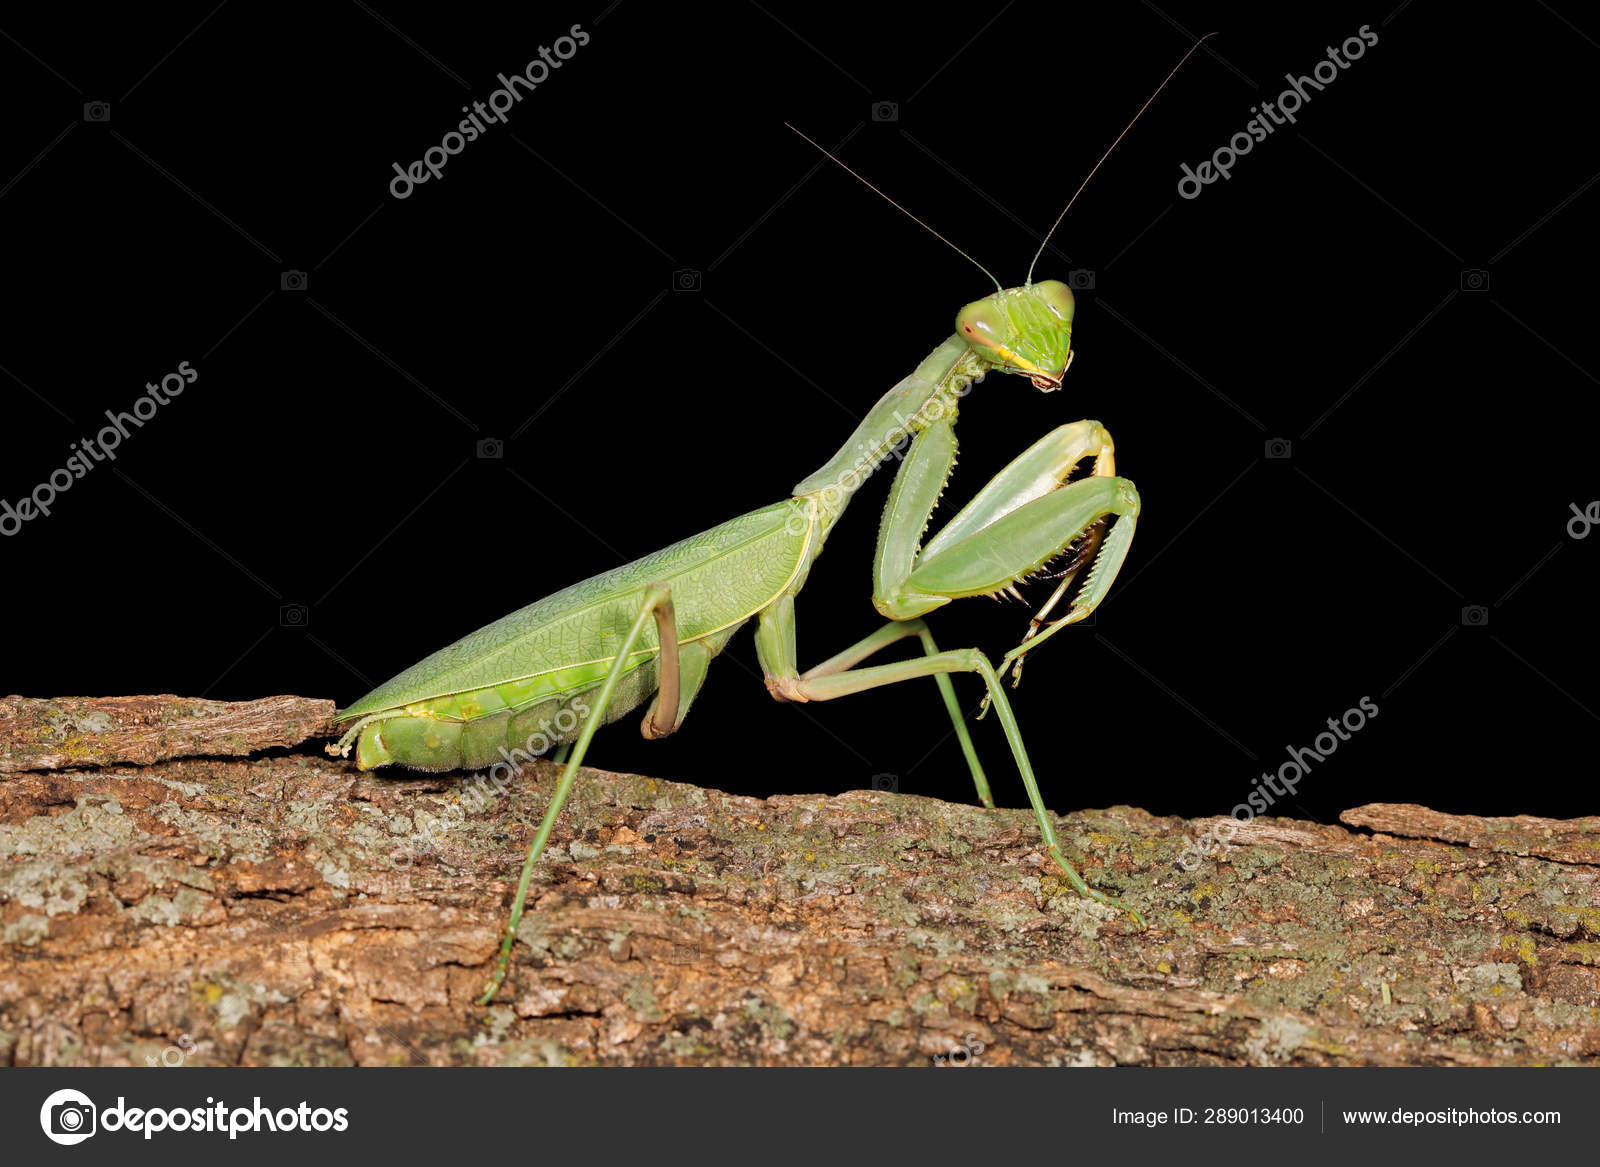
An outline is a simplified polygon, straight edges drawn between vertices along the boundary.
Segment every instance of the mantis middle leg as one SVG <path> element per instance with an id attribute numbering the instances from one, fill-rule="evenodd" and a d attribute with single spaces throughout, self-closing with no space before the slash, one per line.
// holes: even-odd
<path id="1" fill-rule="evenodd" d="M 795 665 L 793 596 L 785 596 L 777 603 L 771 620 L 763 619 L 757 631 L 758 653 L 766 660 L 790 662 L 767 675 L 768 690 L 779 700 L 810 700 L 788 687 L 794 680 L 811 680 L 841 673 L 889 646 L 912 636 L 918 637 L 927 657 L 936 656 L 939 650 L 926 623 L 920 619 L 888 623 L 860 641 L 801 675 Z M 988 809 L 995 806 L 990 786 L 979 759 L 948 674 L 941 671 L 933 674 L 969 768 L 980 803 Z"/>
<path id="2" fill-rule="evenodd" d="M 1048 855 L 1079 893 L 1129 913 L 1143 928 L 1145 921 L 1138 911 L 1086 883 L 1072 864 L 1062 855 L 1050 813 L 1046 807 L 1016 720 L 997 674 L 985 656 L 975 648 L 934 652 L 920 659 L 864 668 L 797 674 L 791 661 L 762 658 L 770 689 L 779 700 L 824 701 L 915 678 L 968 672 L 980 675 L 1001 724 L 1040 829 Z M 893 625 L 874 635 L 886 644 L 908 635 Z M 763 613 L 763 623 L 780 618 Z"/>

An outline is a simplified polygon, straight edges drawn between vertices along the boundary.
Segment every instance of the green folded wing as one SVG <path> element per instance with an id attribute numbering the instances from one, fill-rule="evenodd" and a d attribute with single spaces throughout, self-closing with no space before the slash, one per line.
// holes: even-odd
<path id="1" fill-rule="evenodd" d="M 737 518 L 616 569 L 576 583 L 484 627 L 403 671 L 340 713 L 343 720 L 614 658 L 642 603 L 644 590 L 650 583 L 663 582 L 672 589 L 680 642 L 708 637 L 744 622 L 783 592 L 800 569 L 810 538 L 809 506 L 800 500 L 787 500 Z M 640 664 L 652 658 L 658 645 L 653 626 L 635 654 Z"/>

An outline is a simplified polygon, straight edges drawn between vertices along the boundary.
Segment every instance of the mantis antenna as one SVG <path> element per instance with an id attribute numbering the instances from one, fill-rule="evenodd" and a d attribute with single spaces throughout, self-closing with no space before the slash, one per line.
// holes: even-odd
<path id="1" fill-rule="evenodd" d="M 831 152 L 789 122 L 784 122 L 786 126 L 871 190 L 970 262 L 976 266 L 995 284 L 997 291 L 1003 291 L 1000 282 L 974 258 L 938 232 L 928 224 L 881 190 Z"/>
<path id="2" fill-rule="evenodd" d="M 1085 187 L 1123 138 L 1193 53 L 1208 39 L 1217 34 L 1209 32 L 1195 42 L 1141 107 L 1097 162 L 1071 197 L 1045 236 L 1028 269 L 1025 286 L 1031 286 L 1033 271 L 1052 235 Z"/>

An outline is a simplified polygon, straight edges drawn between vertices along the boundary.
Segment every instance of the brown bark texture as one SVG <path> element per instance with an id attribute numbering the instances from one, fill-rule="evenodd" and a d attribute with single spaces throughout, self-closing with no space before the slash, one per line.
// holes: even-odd
<path id="1" fill-rule="evenodd" d="M 470 776 L 369 772 L 320 753 L 333 705 L 289 696 L 234 704 L 164 696 L 0 701 L 0 1065 L 407 1064 L 1393 1065 L 1600 1064 L 1600 819 L 1472 818 L 1390 803 L 1352 809 L 1339 827 L 1274 818 L 1184 821 L 1121 806 L 1060 817 L 1062 843 L 1089 880 L 1140 907 L 1150 929 L 1075 894 L 1042 854 L 1032 816 L 880 791 L 750 798 L 642 776 L 584 769 L 536 875 L 507 986 L 492 1007 L 473 1003 L 491 966 L 525 847 L 559 771 L 537 761 L 501 791 Z M 1217 841 L 1195 866 L 1194 840 Z"/>

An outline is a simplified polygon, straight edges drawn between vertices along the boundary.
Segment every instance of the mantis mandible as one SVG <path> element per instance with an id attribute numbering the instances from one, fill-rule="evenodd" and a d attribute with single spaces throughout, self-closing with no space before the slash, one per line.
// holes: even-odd
<path id="1" fill-rule="evenodd" d="M 640 728 L 645 738 L 663 738 L 683 725 L 712 660 L 745 623 L 756 620 L 755 646 L 768 691 L 779 702 L 826 701 L 913 679 L 934 678 L 983 806 L 996 806 L 951 683 L 953 674 L 974 674 L 986 686 L 982 712 L 995 712 L 1036 819 L 1048 857 L 1078 892 L 1144 922 L 1138 911 L 1088 884 L 1063 854 L 1001 678 L 1019 681 L 1025 655 L 1094 611 L 1107 595 L 1128 551 L 1141 505 L 1134 484 L 1116 473 L 1112 436 L 1097 421 L 1076 421 L 1051 430 L 996 475 L 930 539 L 922 539 L 956 460 L 956 411 L 965 392 L 992 371 L 1024 376 L 1041 392 L 1057 391 L 1072 360 L 1073 291 L 1057 280 L 1033 281 L 1031 265 L 1025 285 L 997 290 L 959 310 L 954 332 L 873 406 L 844 445 L 786 498 L 544 598 L 431 655 L 338 713 L 353 725 L 328 752 L 347 757 L 353 744 L 361 770 L 395 763 L 424 770 L 479 769 L 560 744 L 566 763 L 524 861 L 506 929 L 479 1004 L 491 1003 L 506 977 L 534 870 L 598 728 L 649 702 Z M 824 662 L 803 670 L 797 646 L 795 601 L 829 535 L 859 486 L 890 457 L 899 457 L 874 552 L 873 602 L 886 624 Z M 1018 584 L 1044 573 L 1058 580 L 1021 641 L 995 666 L 976 648 L 940 650 L 924 617 L 956 599 L 1015 592 Z M 884 648 L 915 637 L 923 655 L 890 664 L 864 664 Z M 1084 186 L 1200 42 L 1183 57 L 1085 178 Z M 1033 264 L 1080 192 L 1081 184 L 1042 242 Z M 1064 615 L 1048 619 L 1082 575 Z M 879 190 L 824 149 L 828 156 L 880 195 Z"/>

